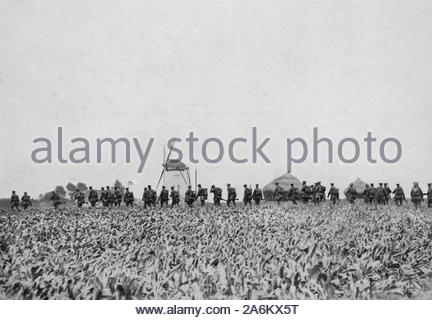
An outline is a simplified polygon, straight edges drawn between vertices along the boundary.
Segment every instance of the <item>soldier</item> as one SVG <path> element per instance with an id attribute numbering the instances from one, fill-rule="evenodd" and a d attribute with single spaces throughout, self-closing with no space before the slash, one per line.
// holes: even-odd
<path id="1" fill-rule="evenodd" d="M 355 188 L 353 183 L 350 183 L 350 185 L 347 191 L 347 198 L 350 204 L 354 204 L 357 197 L 357 190 Z"/>
<path id="2" fill-rule="evenodd" d="M 339 191 L 335 186 L 334 188 L 334 183 L 331 183 L 330 186 L 331 186 L 328 193 L 327 197 L 330 197 L 330 201 L 332 204 L 336 204 L 339 200 Z M 350 187 L 352 185 L 351 183 Z"/>
<path id="3" fill-rule="evenodd" d="M 431 208 L 432 206 L 432 184 L 430 183 L 428 183 L 428 190 L 426 195 L 427 195 L 428 204 L 428 208 Z"/>
<path id="4" fill-rule="evenodd" d="M 325 189 L 321 184 L 321 182 L 317 181 L 319 182 L 316 182 L 312 192 L 313 192 L 313 200 L 314 204 L 318 204 L 322 201 L 325 200 Z"/>
<path id="5" fill-rule="evenodd" d="M 196 198 L 196 196 L 191 187 L 192 186 L 188 186 L 188 188 L 186 192 L 185 193 L 185 203 L 190 207 L 192 207 L 194 202 L 195 202 Z"/>
<path id="6" fill-rule="evenodd" d="M 235 203 L 237 195 L 236 192 L 235 188 L 231 187 L 231 185 L 229 184 L 227 184 L 227 206 L 231 206 L 230 205 L 231 202 L 235 207 L 236 205 L 236 203 Z"/>
<path id="7" fill-rule="evenodd" d="M 377 204 L 381 205 L 385 203 L 385 193 L 383 185 L 383 183 L 379 183 L 379 187 L 376 188 L 375 195 L 375 200 Z"/>
<path id="8" fill-rule="evenodd" d="M 89 201 L 92 207 L 95 207 L 96 203 L 99 201 L 98 196 L 98 195 L 97 191 L 93 190 L 91 185 L 89 188 L 88 202 Z"/>
<path id="9" fill-rule="evenodd" d="M 10 201 L 11 210 L 17 209 L 15 210 L 19 211 L 20 210 L 19 207 L 20 200 L 18 195 L 14 192 L 16 191 L 12 191 L 12 193 Z"/>
<path id="10" fill-rule="evenodd" d="M 147 201 L 150 206 L 156 207 L 156 200 L 157 196 L 156 191 L 151 188 L 151 185 L 148 185 L 147 193 L 148 197 Z"/>
<path id="11" fill-rule="evenodd" d="M 105 187 L 101 187 L 100 201 L 101 201 L 104 207 L 108 207 L 109 205 L 108 197 L 107 196 L 107 191 L 103 188 Z"/>
<path id="12" fill-rule="evenodd" d="M 394 195 L 394 199 L 397 206 L 401 206 L 403 201 L 406 201 L 405 195 L 403 190 L 399 183 L 397 183 L 396 186 L 395 190 L 392 192 Z"/>
<path id="13" fill-rule="evenodd" d="M 27 193 L 28 192 L 24 192 L 24 194 L 21 199 L 21 203 L 24 210 L 28 208 L 30 206 L 32 206 L 31 198 L 30 197 Z"/>
<path id="14" fill-rule="evenodd" d="M 276 200 L 279 206 L 281 200 L 283 199 L 283 188 L 279 186 L 279 182 L 276 182 L 275 185 L 275 189 L 273 193 L 273 200 Z"/>
<path id="15" fill-rule="evenodd" d="M 167 207 L 168 205 L 169 197 L 169 193 L 165 186 L 162 186 L 162 189 L 159 196 L 159 199 L 161 207 L 162 208 L 165 203 Z"/>
<path id="16" fill-rule="evenodd" d="M 311 197 L 312 189 L 311 187 L 306 184 L 306 181 L 303 181 L 302 183 L 301 192 L 302 196 L 302 200 L 304 204 L 307 204 Z"/>
<path id="17" fill-rule="evenodd" d="M 172 207 L 177 206 L 177 207 L 179 206 L 180 198 L 179 192 L 174 189 L 174 186 L 171 186 L 171 191 L 170 196 L 172 200 L 171 208 Z"/>
<path id="18" fill-rule="evenodd" d="M 122 196 L 121 192 L 118 187 L 114 187 L 114 206 L 116 206 L 116 207 L 121 205 L 122 200 Z"/>
<path id="19" fill-rule="evenodd" d="M 133 206 L 134 204 L 134 196 L 132 191 L 129 191 L 129 189 L 127 186 L 125 189 L 125 192 L 123 200 L 125 202 L 126 206 L 126 207 Z"/>
<path id="20" fill-rule="evenodd" d="M 112 207 L 113 206 L 115 202 L 115 198 L 114 194 L 108 185 L 106 188 L 106 199 L 108 206 Z"/>
<path id="21" fill-rule="evenodd" d="M 418 182 L 414 182 L 413 185 L 413 187 L 411 191 L 411 200 L 414 204 L 416 211 L 421 205 L 421 201 L 423 201 L 423 192 L 420 187 L 419 188 Z"/>
<path id="22" fill-rule="evenodd" d="M 153 190 L 152 190 L 150 185 L 148 185 L 145 192 L 144 193 L 144 207 L 146 208 L 147 206 L 151 208 L 154 204 L 152 200 L 153 196 Z"/>
<path id="23" fill-rule="evenodd" d="M 388 183 L 384 183 L 385 200 L 385 204 L 388 205 L 391 198 L 391 194 L 392 192 L 388 185 Z"/>
<path id="24" fill-rule="evenodd" d="M 246 207 L 249 203 L 250 206 L 252 206 L 252 202 L 251 204 L 252 198 L 252 189 L 247 187 L 246 183 L 245 185 L 244 183 L 244 192 L 243 201 Z"/>
<path id="25" fill-rule="evenodd" d="M 208 193 L 206 188 L 202 188 L 201 184 L 198 184 L 198 189 L 197 196 L 200 200 L 201 207 L 205 205 L 205 200 L 207 200 L 208 194 Z"/>
<path id="26" fill-rule="evenodd" d="M 320 181 L 319 184 L 321 188 L 320 197 L 320 201 L 324 202 L 326 201 L 326 197 L 325 195 L 326 191 L 326 187 L 320 184 L 322 183 Z"/>
<path id="27" fill-rule="evenodd" d="M 370 187 L 368 191 L 367 197 L 367 201 L 370 205 L 371 204 L 375 201 L 376 195 L 376 188 L 374 187 L 374 183 L 372 183 L 371 182 Z"/>
<path id="28" fill-rule="evenodd" d="M 295 205 L 297 205 L 296 199 L 297 199 L 299 193 L 298 188 L 293 185 L 295 184 L 291 184 L 290 187 L 287 192 L 288 199 Z"/>
<path id="29" fill-rule="evenodd" d="M 365 184 L 365 188 L 363 192 L 363 198 L 365 203 L 369 202 L 368 201 L 368 197 L 369 189 L 370 188 L 368 184 Z"/>
<path id="30" fill-rule="evenodd" d="M 77 205 L 80 209 L 82 206 L 85 202 L 85 194 L 77 188 L 75 193 L 74 198 L 77 202 Z"/>
<path id="31" fill-rule="evenodd" d="M 148 199 L 148 191 L 146 187 L 145 186 L 143 193 L 142 199 L 144 206 L 144 210 L 147 206 L 148 204 L 149 206 Z"/>
<path id="32" fill-rule="evenodd" d="M 257 205 L 258 206 L 263 198 L 262 192 L 260 188 L 259 189 L 259 184 L 256 184 L 256 187 L 253 192 L 252 197 L 254 199 L 255 205 Z"/>
<path id="33" fill-rule="evenodd" d="M 59 195 L 54 191 L 53 190 L 50 198 L 51 201 L 53 201 L 54 209 L 57 209 L 60 204 L 65 203 L 63 202 L 62 202 Z"/>
<path id="34" fill-rule="evenodd" d="M 215 187 L 215 185 L 212 185 L 211 188 L 210 192 L 213 193 L 213 201 L 215 206 L 220 206 L 220 202 L 222 198 L 222 189 L 218 187 Z"/>
<path id="35" fill-rule="evenodd" d="M 318 185 L 318 182 L 315 182 L 314 186 L 312 188 L 312 201 L 315 205 L 316 204 L 320 202 L 319 196 L 320 198 L 319 191 L 320 193 L 319 189 L 320 189 Z"/>

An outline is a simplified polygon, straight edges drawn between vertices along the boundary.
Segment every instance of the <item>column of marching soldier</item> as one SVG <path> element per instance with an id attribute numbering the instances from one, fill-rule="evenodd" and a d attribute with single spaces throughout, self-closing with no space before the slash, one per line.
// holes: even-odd
<path id="1" fill-rule="evenodd" d="M 401 206 L 406 199 L 405 194 L 399 183 L 392 192 L 387 183 L 379 183 L 379 187 L 374 187 L 373 183 L 366 185 L 363 194 L 358 194 L 352 182 L 344 194 L 351 205 L 358 198 L 362 198 L 366 203 L 374 205 L 388 205 L 393 193 L 396 205 Z M 85 193 L 78 189 L 73 196 L 78 207 L 82 207 L 84 203 L 89 203 L 94 208 L 99 201 L 105 207 L 119 207 L 123 201 L 127 207 L 136 205 L 133 192 L 126 188 L 124 196 L 117 186 L 113 190 L 109 186 L 101 188 L 100 194 L 89 186 L 88 201 L 85 200 Z M 326 201 L 326 187 L 319 182 L 309 186 L 304 180 L 300 189 L 292 185 L 286 192 L 276 181 L 272 199 L 279 204 L 284 198 L 296 204 L 299 199 L 306 204 L 310 201 L 315 204 Z M 153 207 L 157 204 L 169 206 L 169 201 L 171 197 L 171 207 L 180 206 L 180 194 L 172 185 L 170 193 L 163 185 L 158 197 L 150 185 L 144 189 L 142 199 L 144 208 Z M 215 206 L 220 206 L 222 201 L 226 201 L 227 205 L 236 206 L 237 194 L 235 188 L 227 183 L 227 199 L 222 199 L 222 189 L 212 184 L 210 191 L 213 195 L 213 202 Z M 199 184 L 196 193 L 189 185 L 185 194 L 184 201 L 189 207 L 193 206 L 195 201 L 199 201 L 200 205 L 204 206 L 208 196 L 208 190 Z M 432 207 L 432 185 L 428 182 L 428 189 L 425 194 L 415 181 L 410 193 L 411 199 L 416 209 L 420 206 L 424 196 L 427 196 L 428 208 Z M 257 183 L 254 190 L 245 184 L 244 188 L 243 199 L 245 206 L 252 206 L 252 199 L 257 206 L 263 199 L 263 193 Z M 21 199 L 13 190 L 10 205 L 12 210 L 19 210 L 20 205 L 24 210 L 32 205 L 30 196 L 25 192 Z M 340 202 L 339 189 L 332 183 L 327 195 L 331 204 L 334 205 Z M 50 198 L 56 210 L 60 204 L 66 203 L 54 190 L 51 194 Z"/>

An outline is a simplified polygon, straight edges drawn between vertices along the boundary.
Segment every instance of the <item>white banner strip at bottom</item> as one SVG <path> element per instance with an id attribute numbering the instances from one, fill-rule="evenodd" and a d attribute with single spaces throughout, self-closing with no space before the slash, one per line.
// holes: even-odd
<path id="1" fill-rule="evenodd" d="M 395 320 L 400 319 L 431 319 L 432 300 L 380 300 L 366 301 L 344 300 L 308 300 L 304 301 L 270 300 L 255 300 L 251 301 L 235 300 L 167 300 L 141 301 L 137 300 L 121 301 L 74 301 L 66 300 L 34 301 L 2 300 L 0 304 L 1 319 L 41 319 L 45 320 L 74 319 L 161 319 L 263 319 L 330 319 L 334 320 L 341 319 L 378 319 L 378 318 Z"/>

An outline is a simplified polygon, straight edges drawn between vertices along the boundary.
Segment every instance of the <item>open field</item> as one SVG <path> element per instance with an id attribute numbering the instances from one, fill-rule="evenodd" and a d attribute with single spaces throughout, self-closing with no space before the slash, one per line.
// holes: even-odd
<path id="1" fill-rule="evenodd" d="M 258 208 L 216 208 L 212 207 L 144 210 L 139 207 L 115 209 L 66 208 L 58 210 L 34 208 L 25 212 L 0 218 L 0 298 L 21 299 L 268 299 L 366 299 L 389 298 L 428 298 L 432 276 L 432 211 L 424 208 L 417 212 L 406 207 L 400 208 L 390 206 L 374 210 L 361 204 L 351 211 L 345 203 L 331 209 L 326 203 L 320 206 L 295 206 L 285 203 L 279 207 L 273 204 L 265 204 Z"/>

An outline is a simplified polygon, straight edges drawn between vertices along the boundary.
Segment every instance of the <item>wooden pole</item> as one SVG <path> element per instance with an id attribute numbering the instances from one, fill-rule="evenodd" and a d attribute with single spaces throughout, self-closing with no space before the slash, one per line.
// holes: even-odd
<path id="1" fill-rule="evenodd" d="M 166 165 L 165 160 L 166 162 L 166 160 L 165 156 L 166 158 L 165 151 L 165 145 L 163 148 L 163 165 Z M 164 169 L 163 178 L 163 185 L 165 185 L 166 181 L 165 171 Z"/>

